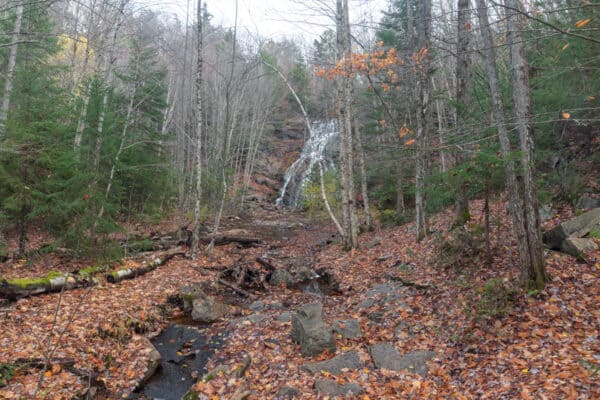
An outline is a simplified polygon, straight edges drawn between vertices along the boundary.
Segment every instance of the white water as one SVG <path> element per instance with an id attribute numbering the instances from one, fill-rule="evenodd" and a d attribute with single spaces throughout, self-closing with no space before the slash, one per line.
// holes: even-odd
<path id="1" fill-rule="evenodd" d="M 327 168 L 332 164 L 332 160 L 326 160 L 326 148 L 329 142 L 339 135 L 338 125 L 336 120 L 331 120 L 327 121 L 316 121 L 312 123 L 311 135 L 305 143 L 299 157 L 286 171 L 284 178 L 284 183 L 279 197 L 276 201 L 276 206 L 285 205 L 298 208 L 303 190 L 308 182 L 313 167 L 318 163 L 324 161 L 324 167 Z"/>

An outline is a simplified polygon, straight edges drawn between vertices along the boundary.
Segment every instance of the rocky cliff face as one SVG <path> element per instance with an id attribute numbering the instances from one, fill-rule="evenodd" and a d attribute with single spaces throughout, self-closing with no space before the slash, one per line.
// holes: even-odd
<path id="1" fill-rule="evenodd" d="M 257 161 L 247 199 L 257 201 L 274 204 L 283 185 L 284 175 L 289 166 L 293 164 L 299 156 L 308 133 L 302 119 L 293 119 L 288 121 L 281 127 L 268 132 L 263 144 L 257 157 Z"/>

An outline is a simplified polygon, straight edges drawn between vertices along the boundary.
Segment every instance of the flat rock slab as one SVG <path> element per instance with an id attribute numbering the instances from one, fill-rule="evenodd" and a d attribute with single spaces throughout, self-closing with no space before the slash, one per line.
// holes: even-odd
<path id="1" fill-rule="evenodd" d="M 593 239 L 585 238 L 576 238 L 572 237 L 564 240 L 561 245 L 561 251 L 567 254 L 571 255 L 575 257 L 581 261 L 585 261 L 589 253 L 598 250 L 598 246 Z"/>
<path id="2" fill-rule="evenodd" d="M 343 396 L 349 394 L 355 395 L 359 395 L 363 393 L 364 389 L 359 385 L 355 383 L 340 384 L 334 380 L 326 379 L 319 379 L 315 381 L 314 386 L 317 392 L 330 396 Z"/>
<path id="3" fill-rule="evenodd" d="M 362 367 L 362 365 L 358 353 L 354 352 L 348 352 L 339 355 L 331 359 L 319 362 L 309 363 L 302 365 L 299 369 L 315 374 L 324 371 L 333 374 L 337 374 Z"/>
<path id="4" fill-rule="evenodd" d="M 301 393 L 297 388 L 290 386 L 282 386 L 278 391 L 278 393 L 276 399 L 281 400 L 290 400 L 292 399 L 301 397 Z"/>
<path id="5" fill-rule="evenodd" d="M 600 226 L 600 207 L 592 210 L 564 222 L 543 234 L 543 240 L 551 249 L 558 250 L 562 250 L 561 247 L 564 240 L 570 237 L 579 238 L 583 237 L 589 233 L 594 227 Z"/>
<path id="6" fill-rule="evenodd" d="M 347 339 L 356 339 L 362 337 L 362 334 L 358 320 L 338 320 L 333 323 L 333 330 L 344 338 Z"/>
<path id="7" fill-rule="evenodd" d="M 409 372 L 424 375 L 428 374 L 428 367 L 426 362 L 435 357 L 437 353 L 432 351 L 416 351 L 401 355 L 392 343 L 379 343 L 369 347 L 370 354 L 376 367 L 383 368 L 395 371 L 401 371 L 406 370 Z"/>

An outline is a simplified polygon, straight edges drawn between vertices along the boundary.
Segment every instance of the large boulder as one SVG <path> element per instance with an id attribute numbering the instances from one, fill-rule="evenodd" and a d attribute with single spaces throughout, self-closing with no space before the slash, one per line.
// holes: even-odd
<path id="1" fill-rule="evenodd" d="M 376 367 L 396 371 L 401 371 L 406 370 L 409 372 L 425 375 L 428 373 L 428 367 L 426 363 L 437 355 L 432 351 L 416 351 L 401 355 L 392 343 L 379 343 L 369 347 L 370 354 Z"/>
<path id="2" fill-rule="evenodd" d="M 563 248 L 563 241 L 570 237 L 579 238 L 586 236 L 593 228 L 600 227 L 600 208 L 597 208 L 564 222 L 543 234 L 543 240 L 545 244 L 552 249 L 557 250 L 565 251 Z"/>
<path id="3" fill-rule="evenodd" d="M 334 380 L 328 379 L 319 379 L 315 381 L 314 386 L 318 393 L 323 394 L 329 396 L 344 396 L 350 394 L 356 396 L 361 394 L 365 391 L 359 384 L 353 383 L 341 384 Z"/>
<path id="4" fill-rule="evenodd" d="M 191 317 L 195 321 L 210 323 L 219 319 L 225 315 L 227 311 L 227 306 L 217 299 L 211 296 L 205 296 L 193 300 Z"/>
<path id="5" fill-rule="evenodd" d="M 322 316 L 322 303 L 311 303 L 303 306 L 292 314 L 292 331 L 291 329 L 292 340 L 300 345 L 301 353 L 304 356 L 314 356 L 325 350 L 329 350 L 331 352 L 335 352 L 336 344 L 333 334 L 332 328 L 323 321 Z"/>
<path id="6" fill-rule="evenodd" d="M 308 372 L 314 374 L 324 371 L 333 374 L 337 374 L 362 367 L 359 355 L 355 352 L 348 352 L 339 355 L 331 359 L 323 361 L 305 364 L 300 367 L 300 369 Z"/>
<path id="7" fill-rule="evenodd" d="M 192 284 L 182 287 L 180 290 L 180 292 L 183 304 L 183 310 L 188 313 L 192 311 L 192 305 L 193 301 L 197 299 L 207 297 L 203 290 L 200 284 Z"/>
<path id="8" fill-rule="evenodd" d="M 276 286 L 284 285 L 284 286 L 288 287 L 292 286 L 295 282 L 294 278 L 290 272 L 284 269 L 277 269 L 271 273 L 269 280 L 269 284 Z"/>
<path id="9" fill-rule="evenodd" d="M 162 360 L 162 358 L 160 354 L 153 344 L 145 337 L 140 336 L 139 340 L 143 342 L 145 349 L 141 352 L 147 357 L 146 369 L 142 378 L 138 384 L 138 387 L 142 385 L 146 382 L 153 376 L 160 365 Z"/>
<path id="10" fill-rule="evenodd" d="M 575 257 L 581 261 L 585 261 L 587 257 L 590 252 L 595 251 L 599 249 L 598 245 L 595 243 L 594 239 L 586 238 L 576 238 L 572 237 L 564 240 L 561 245 L 561 251 L 567 254 L 571 255 Z"/>

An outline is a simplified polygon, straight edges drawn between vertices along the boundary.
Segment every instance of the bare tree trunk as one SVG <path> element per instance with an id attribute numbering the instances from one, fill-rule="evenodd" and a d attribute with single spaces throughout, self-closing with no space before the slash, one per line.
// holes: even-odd
<path id="1" fill-rule="evenodd" d="M 523 216 L 523 212 L 524 206 L 517 179 L 515 162 L 511 160 L 511 146 L 506 123 L 506 119 L 501 90 L 499 84 L 496 62 L 496 56 L 495 47 L 487 13 L 487 5 L 485 0 L 477 0 L 477 8 L 479 21 L 483 42 L 486 54 L 485 58 L 488 77 L 492 99 L 494 118 L 498 132 L 500 148 L 505 167 L 506 183 L 509 199 L 509 212 L 512 220 L 513 230 L 517 238 L 517 242 L 521 265 L 529 265 L 531 262 L 527 245 L 526 233 Z"/>
<path id="2" fill-rule="evenodd" d="M 522 284 L 527 288 L 543 289 L 547 277 L 545 269 L 539 212 L 537 201 L 536 188 L 533 174 L 534 162 L 533 123 L 531 113 L 531 90 L 529 80 L 529 68 L 525 55 L 525 49 L 523 31 L 525 27 L 523 15 L 515 10 L 522 10 L 522 5 L 519 0 L 505 0 L 505 5 L 510 8 L 507 12 L 507 40 L 510 51 L 513 91 L 513 98 L 516 120 L 516 128 L 518 132 L 520 145 L 524 208 L 523 208 L 528 247 L 531 263 L 522 267 L 521 276 Z"/>
<path id="3" fill-rule="evenodd" d="M 456 78 L 457 122 L 457 129 L 462 129 L 466 121 L 466 117 L 470 101 L 470 56 L 469 52 L 471 13 L 469 0 L 458 0 L 457 53 Z M 461 183 L 461 187 L 457 188 L 455 200 L 455 215 L 454 226 L 461 226 L 470 220 L 470 216 L 466 183 Z M 462 149 L 459 148 L 456 153 L 456 161 L 458 165 L 466 160 Z"/>
<path id="4" fill-rule="evenodd" d="M 399 216 L 404 213 L 406 209 L 405 207 L 403 181 L 404 181 L 403 160 L 400 158 L 396 160 L 396 214 Z"/>
<path id="5" fill-rule="evenodd" d="M 196 177 L 195 200 L 193 230 L 193 234 L 191 252 L 192 257 L 196 258 L 199 246 L 200 230 L 201 226 L 200 221 L 200 217 L 202 194 L 202 145 L 203 123 L 203 96 L 202 92 L 203 80 L 202 70 L 203 64 L 203 27 L 202 0 L 197 0 L 197 61 L 196 84 L 197 97 L 196 106 L 196 142 L 195 157 Z"/>
<path id="6" fill-rule="evenodd" d="M 16 8 L 16 17 L 12 37 L 12 42 L 9 57 L 7 74 L 5 79 L 2 103 L 0 110 L 0 141 L 3 137 L 6 129 L 5 125 L 7 120 L 10 107 L 10 101 L 12 93 L 14 77 L 19 40 L 21 33 L 22 20 L 24 8 L 23 1 L 20 1 Z"/>
<path id="7" fill-rule="evenodd" d="M 366 230 L 372 230 L 372 216 L 371 216 L 369 200 L 367 174 L 364 151 L 363 151 L 361 134 L 356 123 L 354 127 L 355 136 L 354 138 L 359 159 L 359 164 L 361 180 L 361 191 L 363 202 L 363 207 L 365 215 L 365 220 Z"/>
<path id="8" fill-rule="evenodd" d="M 430 63 L 428 51 L 430 46 L 431 24 L 431 0 L 423 0 L 417 2 L 418 16 L 420 20 L 418 27 L 419 50 L 420 58 L 416 67 L 418 71 L 418 87 L 419 95 L 418 102 L 419 106 L 417 114 L 417 131 L 416 178 L 415 208 L 416 214 L 416 240 L 419 241 L 426 237 L 427 233 L 425 180 L 427 171 L 427 144 L 430 126 L 429 121 L 429 71 Z"/>

